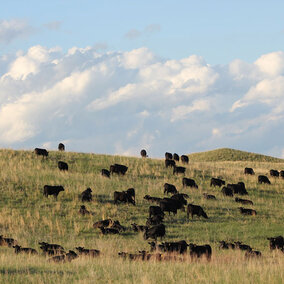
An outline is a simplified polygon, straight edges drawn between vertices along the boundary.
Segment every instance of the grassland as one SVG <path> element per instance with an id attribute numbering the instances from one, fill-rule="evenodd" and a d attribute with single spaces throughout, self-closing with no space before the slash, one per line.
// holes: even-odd
<path id="1" fill-rule="evenodd" d="M 270 169 L 284 169 L 284 162 L 278 160 L 260 161 L 256 159 L 248 161 L 215 161 L 208 162 L 191 159 L 186 171 L 186 177 L 194 178 L 200 189 L 182 189 L 182 176 L 172 176 L 172 169 L 165 169 L 163 160 L 64 152 L 51 152 L 47 160 L 36 156 L 30 151 L 0 150 L 0 234 L 17 239 L 21 245 L 39 249 L 38 241 L 44 241 L 61 244 L 67 250 L 80 246 L 99 249 L 103 255 L 97 259 L 79 258 L 70 263 L 60 264 L 49 263 L 43 255 L 35 256 L 15 255 L 12 248 L 0 247 L 0 283 L 191 283 L 283 283 L 284 275 L 284 254 L 279 252 L 271 252 L 266 237 L 284 235 L 284 197 L 284 179 L 271 179 L 272 185 L 257 185 L 258 174 L 268 174 Z M 173 183 L 180 191 L 188 194 L 190 203 L 201 205 L 209 216 L 209 220 L 197 219 L 186 221 L 186 212 L 180 212 L 175 216 L 165 216 L 166 240 L 183 240 L 200 244 L 209 243 L 213 249 L 213 257 L 210 263 L 202 259 L 194 262 L 189 259 L 183 262 L 135 262 L 125 261 L 116 256 L 119 251 L 135 252 L 139 250 L 149 250 L 149 246 L 142 235 L 129 230 L 117 236 L 104 236 L 92 226 L 95 221 L 107 218 L 118 219 L 122 225 L 130 228 L 131 223 L 145 224 L 149 205 L 143 198 L 146 194 L 162 197 L 164 182 Z M 242 217 L 238 210 L 239 205 L 231 198 L 223 196 L 218 188 L 209 188 L 210 177 L 221 177 L 229 183 L 244 181 L 249 193 L 249 197 L 255 204 L 251 207 L 259 213 L 254 217 Z M 219 240 L 239 240 L 263 252 L 262 259 L 245 260 L 243 251 L 222 251 L 217 248 Z M 137 205 L 114 205 L 112 201 L 114 190 L 125 190 L 130 187 L 135 187 Z M 110 179 L 100 176 L 100 169 L 109 167 L 113 163 L 126 164 L 130 168 L 124 177 L 115 176 Z M 77 196 L 88 187 L 92 187 L 94 198 L 93 202 L 85 204 L 88 209 L 94 212 L 94 216 L 82 216 L 77 213 L 82 203 Z M 44 184 L 64 185 L 65 191 L 60 193 L 56 202 L 53 197 L 45 198 L 42 193 Z M 56 164 L 61 159 L 69 164 L 69 172 L 65 173 L 59 171 Z M 254 168 L 256 176 L 246 176 L 242 173 L 245 166 Z M 201 194 L 205 192 L 213 194 L 217 197 L 217 201 L 205 200 Z"/>

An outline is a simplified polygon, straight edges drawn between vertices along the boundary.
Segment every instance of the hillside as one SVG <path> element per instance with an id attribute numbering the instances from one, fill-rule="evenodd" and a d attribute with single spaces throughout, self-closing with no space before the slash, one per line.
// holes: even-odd
<path id="1" fill-rule="evenodd" d="M 284 179 L 270 178 L 272 185 L 258 185 L 256 176 L 260 174 L 268 175 L 270 169 L 284 170 L 284 163 L 248 161 L 230 162 L 190 162 L 186 167 L 186 177 L 194 179 L 199 188 L 182 187 L 182 175 L 174 176 L 172 168 L 165 168 L 163 160 L 122 157 L 118 156 L 51 151 L 47 159 L 35 156 L 31 151 L 0 150 L 0 235 L 16 239 L 21 246 L 35 248 L 40 255 L 15 254 L 14 249 L 0 245 L 0 283 L 162 283 L 280 283 L 284 277 L 284 255 L 280 252 L 270 251 L 267 237 L 284 235 L 283 226 L 284 214 L 283 207 Z M 135 261 L 125 260 L 118 256 L 119 252 L 137 253 L 142 250 L 150 251 L 149 240 L 143 239 L 143 233 L 134 232 L 130 224 L 145 225 L 149 212 L 149 206 L 158 204 L 147 202 L 143 196 L 148 195 L 162 198 L 171 196 L 164 195 L 164 183 L 173 184 L 181 192 L 189 195 L 188 203 L 202 206 L 210 219 L 194 217 L 188 220 L 184 211 L 178 210 L 176 215 L 166 213 L 164 220 L 166 235 L 162 241 L 173 241 L 184 240 L 188 243 L 209 244 L 212 248 L 212 259 L 209 263 L 206 259 L 191 260 L 188 252 L 183 256 L 177 256 L 177 260 L 168 260 L 162 251 L 163 261 Z M 219 188 L 210 187 L 210 177 L 221 177 L 228 183 L 244 182 L 249 195 L 244 197 L 253 201 L 254 205 L 242 205 L 257 210 L 257 216 L 244 216 L 240 214 L 238 207 L 243 206 L 230 197 L 224 196 Z M 54 263 L 49 261 L 50 256 L 44 256 L 39 246 L 42 241 L 61 245 L 68 251 L 80 246 L 102 251 L 100 257 L 90 258 L 81 256 L 69 263 Z M 220 250 L 218 242 L 222 240 L 243 242 L 262 252 L 263 258 L 246 260 L 242 250 Z M 126 229 L 117 235 L 103 235 L 99 229 L 93 227 L 94 222 L 110 218 L 119 221 Z M 136 205 L 122 203 L 115 205 L 113 199 L 114 191 L 123 191 L 132 187 L 136 190 Z M 125 176 L 114 175 L 108 178 L 101 176 L 101 169 L 106 168 L 115 163 L 123 164 L 129 167 Z M 80 193 L 90 186 L 94 200 L 83 204 L 94 214 L 82 216 L 78 213 L 81 206 Z M 57 200 L 51 196 L 47 197 L 43 196 L 43 186 L 47 185 L 62 185 L 65 190 L 59 194 Z M 68 162 L 69 172 L 60 172 L 57 166 L 58 161 Z M 254 167 L 255 176 L 244 176 L 243 171 L 244 167 Z M 216 200 L 208 200 L 203 197 L 203 193 L 216 195 Z"/>
<path id="2" fill-rule="evenodd" d="M 227 161 L 245 161 L 260 162 L 264 162 L 283 163 L 284 159 L 277 158 L 260 154 L 254 153 L 238 150 L 227 148 L 222 148 L 218 149 L 209 151 L 194 153 L 188 155 L 191 162 L 192 161 L 202 161 L 206 162 Z"/>

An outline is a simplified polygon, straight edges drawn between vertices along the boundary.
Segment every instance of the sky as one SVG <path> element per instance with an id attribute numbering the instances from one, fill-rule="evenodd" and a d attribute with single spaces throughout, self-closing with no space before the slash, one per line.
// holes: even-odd
<path id="1" fill-rule="evenodd" d="M 110 1 L 69 0 L 31 1 L 9 0 L 2 3 L 0 13 L 0 148 L 31 149 L 43 146 L 50 150 L 56 149 L 59 142 L 64 142 L 68 151 L 103 153 L 138 156 L 142 148 L 146 149 L 150 157 L 162 157 L 166 151 L 182 154 L 226 147 L 276 156 L 284 157 L 283 132 L 284 114 L 284 20 L 283 16 L 284 2 L 280 1 L 152 1 L 136 1 L 116 0 Z"/>

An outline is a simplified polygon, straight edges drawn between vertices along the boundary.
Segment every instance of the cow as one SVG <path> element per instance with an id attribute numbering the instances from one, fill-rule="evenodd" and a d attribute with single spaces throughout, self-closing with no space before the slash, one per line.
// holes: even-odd
<path id="1" fill-rule="evenodd" d="M 66 162 L 60 161 L 58 163 L 58 167 L 60 171 L 68 171 L 68 164 Z"/>
<path id="2" fill-rule="evenodd" d="M 193 187 L 198 189 L 198 186 L 194 180 L 189 178 L 184 177 L 182 180 L 183 187 Z"/>
<path id="3" fill-rule="evenodd" d="M 47 197 L 49 196 L 47 195 L 53 195 L 56 200 L 58 195 L 61 191 L 65 191 L 64 190 L 63 186 L 57 186 L 45 185 L 44 188 L 43 195 Z"/>
<path id="4" fill-rule="evenodd" d="M 174 160 L 166 159 L 165 162 L 165 166 L 166 168 L 171 167 L 175 167 L 175 161 Z"/>
<path id="5" fill-rule="evenodd" d="M 181 193 L 177 193 L 173 195 L 172 195 L 170 199 L 176 200 L 180 202 L 183 205 L 187 205 L 187 200 L 184 198 L 188 198 L 190 197 L 186 194 Z M 183 208 L 179 208 L 177 209 L 181 209 Z M 181 206 L 180 206 L 178 207 L 183 207 Z"/>
<path id="6" fill-rule="evenodd" d="M 0 246 L 5 246 L 12 247 L 16 245 L 17 245 L 17 241 L 15 239 L 11 238 L 4 238 L 3 235 L 0 235 Z"/>
<path id="7" fill-rule="evenodd" d="M 42 246 L 40 247 L 43 251 L 52 250 L 64 250 L 64 249 L 61 245 L 55 244 L 51 244 L 44 242 L 39 242 L 39 246 L 40 245 Z"/>
<path id="8" fill-rule="evenodd" d="M 110 171 L 106 169 L 102 169 L 101 171 L 101 175 L 105 177 L 110 178 Z"/>
<path id="9" fill-rule="evenodd" d="M 263 256 L 261 255 L 263 254 L 259 251 L 255 251 L 254 250 L 250 251 L 246 251 L 245 256 L 245 258 L 249 259 L 250 258 L 254 258 Z"/>
<path id="10" fill-rule="evenodd" d="M 274 237 L 268 238 L 266 239 L 270 241 L 270 248 L 271 250 L 278 249 L 282 249 L 283 251 L 284 247 L 284 240 L 283 236 L 276 236 L 278 237 Z"/>
<path id="11" fill-rule="evenodd" d="M 233 197 L 233 190 L 232 189 L 225 186 L 224 186 L 221 191 L 223 194 L 223 195 Z"/>
<path id="12" fill-rule="evenodd" d="M 280 171 L 271 169 L 270 171 L 270 175 L 273 177 L 279 177 L 279 172 Z"/>
<path id="13" fill-rule="evenodd" d="M 170 216 L 170 212 L 173 212 L 174 215 L 177 214 L 177 208 L 178 210 L 176 203 L 174 202 L 172 202 L 168 200 L 161 200 L 160 205 L 161 210 L 164 212 L 168 212 Z"/>
<path id="14" fill-rule="evenodd" d="M 126 191 L 122 191 L 122 192 L 115 191 L 114 194 L 114 204 L 117 204 L 118 201 L 126 203 L 130 203 L 134 205 L 135 207 L 135 201 L 130 193 Z"/>
<path id="15" fill-rule="evenodd" d="M 214 195 L 206 194 L 208 193 L 203 193 L 204 198 L 210 200 L 216 200 L 216 197 Z"/>
<path id="16" fill-rule="evenodd" d="M 214 178 L 212 177 L 210 182 L 210 186 L 212 186 L 217 187 L 215 186 L 222 187 L 220 186 L 225 185 L 225 181 L 222 180 L 218 178 Z"/>
<path id="17" fill-rule="evenodd" d="M 63 143 L 59 143 L 58 148 L 59 151 L 65 151 L 65 145 Z"/>
<path id="18" fill-rule="evenodd" d="M 250 200 L 242 199 L 237 197 L 236 196 L 235 201 L 241 203 L 242 204 L 249 205 L 253 205 L 253 202 Z"/>
<path id="19" fill-rule="evenodd" d="M 235 249 L 235 244 L 233 243 L 228 242 L 224 241 L 220 241 L 219 244 L 220 242 L 219 248 L 222 249 Z"/>
<path id="20" fill-rule="evenodd" d="M 43 254 L 47 256 L 51 256 L 62 255 L 66 253 L 64 250 L 46 249 L 48 250 L 43 250 Z"/>
<path id="21" fill-rule="evenodd" d="M 232 190 L 234 194 L 247 195 L 248 193 L 245 187 L 245 184 L 242 182 L 237 183 L 239 184 L 227 184 L 227 188 L 231 189 Z"/>
<path id="22" fill-rule="evenodd" d="M 39 156 L 48 157 L 48 151 L 45 149 L 39 148 L 35 148 L 34 151 L 35 154 Z"/>
<path id="23" fill-rule="evenodd" d="M 244 208 L 242 207 L 237 208 L 239 209 L 241 214 L 244 215 L 250 215 L 255 216 L 257 214 L 256 210 Z"/>
<path id="24" fill-rule="evenodd" d="M 160 206 L 150 206 L 149 209 L 149 217 L 156 216 L 154 215 L 159 215 L 164 217 L 164 213 L 161 208 Z"/>
<path id="25" fill-rule="evenodd" d="M 185 174 L 186 168 L 184 167 L 178 166 L 174 166 L 173 170 L 173 174 Z"/>
<path id="26" fill-rule="evenodd" d="M 160 224 L 164 221 L 163 220 L 164 216 L 160 215 L 155 215 L 149 218 L 147 218 L 146 225 L 148 227 Z"/>
<path id="27" fill-rule="evenodd" d="M 166 152 L 165 155 L 165 159 L 168 160 L 172 160 L 173 158 L 172 154 L 168 152 Z"/>
<path id="28" fill-rule="evenodd" d="M 156 203 L 159 204 L 162 199 L 162 198 L 157 197 L 153 197 L 149 195 L 145 195 L 144 198 L 146 200 L 152 203 Z"/>
<path id="29" fill-rule="evenodd" d="M 144 234 L 144 239 L 146 240 L 150 238 L 155 240 L 156 241 L 159 236 L 162 239 L 165 235 L 166 231 L 165 229 L 165 225 L 163 224 L 159 224 L 157 225 L 156 225 L 147 229 Z"/>
<path id="30" fill-rule="evenodd" d="M 205 218 L 206 219 L 208 219 L 208 216 L 207 215 L 201 206 L 190 204 L 188 204 L 187 209 L 187 218 L 189 221 L 189 214 L 190 216 L 190 213 L 193 220 L 193 216 L 196 215 L 199 217 L 201 216 Z"/>
<path id="31" fill-rule="evenodd" d="M 173 156 L 173 160 L 177 161 L 178 163 L 180 159 L 178 154 L 176 153 L 174 153 Z"/>
<path id="32" fill-rule="evenodd" d="M 191 243 L 189 245 L 190 249 L 190 253 L 191 259 L 195 258 L 199 258 L 204 255 L 207 259 L 209 261 L 211 260 L 212 250 L 211 246 L 207 244 L 205 245 L 198 245 Z"/>
<path id="33" fill-rule="evenodd" d="M 113 220 L 111 219 L 106 219 L 104 220 L 98 221 L 93 224 L 93 226 L 94 228 L 107 227 L 113 224 Z"/>
<path id="34" fill-rule="evenodd" d="M 147 153 L 145 149 L 142 149 L 140 152 L 141 157 L 144 158 L 148 157 Z"/>
<path id="35" fill-rule="evenodd" d="M 246 167 L 244 170 L 244 174 L 249 175 L 255 175 L 255 173 L 253 169 L 251 168 Z"/>
<path id="36" fill-rule="evenodd" d="M 50 263 L 51 261 L 59 263 L 60 262 L 71 262 L 72 260 L 77 258 L 78 256 L 74 251 L 70 250 L 69 251 L 69 252 L 65 254 L 61 255 L 58 255 L 53 257 L 48 260 Z"/>
<path id="37" fill-rule="evenodd" d="M 86 190 L 81 193 L 80 197 L 82 202 L 88 201 L 87 202 L 93 201 L 92 200 L 92 192 L 91 188 L 87 188 Z"/>
<path id="38" fill-rule="evenodd" d="M 135 223 L 131 224 L 131 225 L 134 232 L 145 232 L 148 228 L 148 226 L 140 225 L 136 225 L 138 224 Z"/>
<path id="39" fill-rule="evenodd" d="M 100 251 L 95 249 L 86 249 L 83 247 L 78 247 L 74 248 L 79 252 L 79 255 L 94 257 L 96 257 L 100 255 Z"/>
<path id="40" fill-rule="evenodd" d="M 181 158 L 181 162 L 185 164 L 188 164 L 189 163 L 189 159 L 188 156 L 184 155 L 182 155 Z"/>
<path id="41" fill-rule="evenodd" d="M 13 246 L 14 249 L 15 247 L 15 253 L 18 254 L 24 252 L 22 253 L 31 254 L 38 254 L 38 253 L 35 249 L 31 248 L 22 248 L 21 246 L 17 245 Z"/>
<path id="42" fill-rule="evenodd" d="M 284 178 L 284 170 L 281 170 L 280 173 L 280 177 Z"/>
<path id="43" fill-rule="evenodd" d="M 165 183 L 164 186 L 164 194 L 167 193 L 167 194 L 170 193 L 174 194 L 178 192 L 175 186 L 171 184 Z"/>
<path id="44" fill-rule="evenodd" d="M 183 254 L 187 252 L 187 250 L 188 244 L 183 240 L 175 242 L 164 242 L 158 245 L 154 242 L 149 242 L 147 243 L 151 246 L 150 247 L 151 252 L 156 251 L 166 252 L 171 253 L 176 253 Z"/>
<path id="45" fill-rule="evenodd" d="M 126 190 L 127 194 L 132 197 L 135 202 L 135 189 L 134 188 L 130 188 Z"/>
<path id="46" fill-rule="evenodd" d="M 233 243 L 235 243 L 235 248 L 239 249 L 243 251 L 252 251 L 252 248 L 248 245 L 241 243 L 243 242 L 238 241 Z"/>
<path id="47" fill-rule="evenodd" d="M 100 229 L 103 235 L 110 234 L 119 234 L 120 231 L 118 229 L 114 228 L 107 228 L 101 227 L 98 229 Z"/>
<path id="48" fill-rule="evenodd" d="M 263 175 L 259 175 L 258 178 L 258 183 L 260 184 L 264 183 L 265 184 L 271 184 L 270 180 L 268 179 L 269 178 Z"/>
<path id="49" fill-rule="evenodd" d="M 110 173 L 113 174 L 115 173 L 119 175 L 125 175 L 126 171 L 127 173 L 128 168 L 127 166 L 119 164 L 114 164 L 110 166 Z"/>

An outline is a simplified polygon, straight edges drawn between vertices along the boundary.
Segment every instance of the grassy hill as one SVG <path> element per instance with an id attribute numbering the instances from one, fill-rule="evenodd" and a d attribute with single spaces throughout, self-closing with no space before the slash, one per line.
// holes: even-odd
<path id="1" fill-rule="evenodd" d="M 284 159 L 277 158 L 269 156 L 238 150 L 227 148 L 221 148 L 219 149 L 197 153 L 193 153 L 188 155 L 190 160 L 193 161 L 205 161 L 209 162 L 224 161 L 247 161 L 262 162 L 283 163 Z"/>
<path id="2" fill-rule="evenodd" d="M 0 150 L 0 235 L 15 238 L 23 247 L 32 247 L 40 251 L 38 242 L 43 241 L 60 244 L 67 250 L 74 250 L 77 245 L 101 250 L 100 258 L 91 259 L 81 257 L 70 263 L 58 264 L 48 262 L 48 258 L 41 254 L 37 256 L 15 255 L 12 248 L 0 247 L 0 283 L 190 283 L 280 283 L 284 277 L 284 253 L 270 251 L 267 237 L 284 235 L 283 223 L 284 217 L 283 205 L 284 179 L 271 179 L 272 185 L 258 185 L 257 180 L 258 173 L 268 175 L 270 169 L 284 170 L 284 164 L 278 161 L 268 162 L 259 161 L 207 162 L 190 160 L 186 168 L 186 177 L 194 179 L 200 188 L 182 188 L 182 176 L 173 176 L 171 168 L 166 169 L 162 160 L 121 157 L 117 156 L 61 152 L 51 152 L 47 159 L 38 158 L 30 151 Z M 189 194 L 188 202 L 202 206 L 210 219 L 195 218 L 188 221 L 185 213 L 179 210 L 176 216 L 166 214 L 165 220 L 166 232 L 165 241 L 185 240 L 197 244 L 210 244 L 213 251 L 212 261 L 208 263 L 206 260 L 191 261 L 187 256 L 184 261 L 174 261 L 148 262 L 124 260 L 118 257 L 118 252 L 123 251 L 135 253 L 139 250 L 149 250 L 148 241 L 143 240 L 143 234 L 132 232 L 131 223 L 145 224 L 150 204 L 142 198 L 147 194 L 164 198 L 163 185 L 167 182 L 175 185 L 179 191 Z M 228 183 L 244 182 L 249 193 L 248 199 L 253 201 L 254 205 L 250 207 L 256 210 L 258 214 L 254 217 L 240 215 L 238 208 L 240 204 L 236 203 L 233 198 L 223 196 L 218 188 L 210 187 L 210 177 L 221 177 Z M 217 247 L 220 240 L 241 241 L 262 252 L 263 257 L 259 259 L 245 260 L 243 252 L 236 250 L 223 251 Z M 107 218 L 117 220 L 128 229 L 119 235 L 103 236 L 99 230 L 93 228 L 93 222 Z M 133 186 L 136 191 L 136 206 L 123 204 L 115 205 L 113 201 L 113 192 L 125 190 Z M 109 179 L 101 176 L 100 172 L 102 168 L 107 168 L 114 163 L 120 163 L 129 167 L 125 176 L 113 176 Z M 88 210 L 94 212 L 93 216 L 81 216 L 78 212 L 82 204 L 78 195 L 89 186 L 93 191 L 93 201 L 85 204 Z M 65 191 L 60 193 L 57 201 L 52 197 L 47 198 L 43 196 L 43 188 L 45 184 L 64 186 Z M 68 162 L 69 172 L 60 172 L 57 167 L 58 160 Z M 244 176 L 243 171 L 244 167 L 254 167 L 256 176 Z M 216 195 L 217 201 L 203 199 L 204 192 Z"/>

